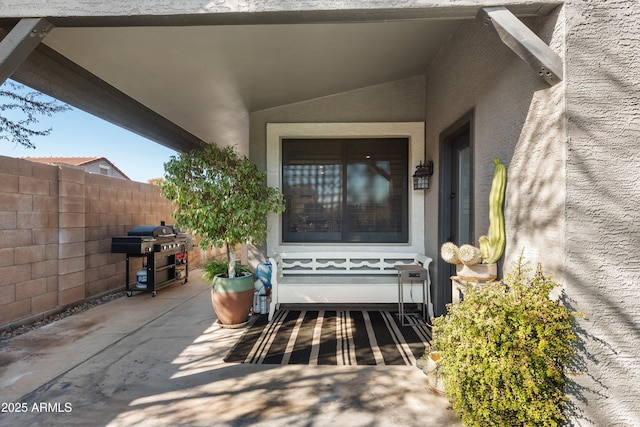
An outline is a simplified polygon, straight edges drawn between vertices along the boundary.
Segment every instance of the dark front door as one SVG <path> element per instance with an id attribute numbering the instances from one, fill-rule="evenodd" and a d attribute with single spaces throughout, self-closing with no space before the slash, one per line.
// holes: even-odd
<path id="1" fill-rule="evenodd" d="M 439 246 L 448 241 L 461 245 L 466 243 L 473 244 L 473 156 L 471 130 L 471 120 L 467 117 L 455 125 L 441 136 L 441 180 L 439 232 Z M 455 266 L 444 262 L 439 256 L 437 288 L 434 296 L 436 315 L 445 314 L 445 304 L 451 302 L 451 286 L 450 277 L 455 275 Z"/>

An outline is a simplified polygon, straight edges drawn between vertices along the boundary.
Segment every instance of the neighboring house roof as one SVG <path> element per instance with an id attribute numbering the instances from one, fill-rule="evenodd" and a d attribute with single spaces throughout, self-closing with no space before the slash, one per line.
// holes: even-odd
<path id="1" fill-rule="evenodd" d="M 46 164 L 59 165 L 63 164 L 81 167 L 85 167 L 94 163 L 105 162 L 125 179 L 130 180 L 130 178 L 105 157 L 24 157 L 22 159 L 34 162 Z"/>

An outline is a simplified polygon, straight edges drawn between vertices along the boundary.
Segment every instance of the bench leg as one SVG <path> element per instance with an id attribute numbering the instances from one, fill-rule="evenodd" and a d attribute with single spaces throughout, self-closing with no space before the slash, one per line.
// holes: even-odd
<path id="1" fill-rule="evenodd" d="M 277 303 L 273 297 L 273 295 L 269 306 L 268 320 L 270 321 L 272 320 L 276 310 Z"/>

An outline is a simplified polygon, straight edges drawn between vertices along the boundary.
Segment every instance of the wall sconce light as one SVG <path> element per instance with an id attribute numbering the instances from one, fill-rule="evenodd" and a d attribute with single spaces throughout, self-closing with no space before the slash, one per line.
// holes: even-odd
<path id="1" fill-rule="evenodd" d="M 416 170 L 413 176 L 413 186 L 414 190 L 425 190 L 429 188 L 429 179 L 433 174 L 433 161 L 429 160 L 431 161 L 427 161 L 423 164 L 421 160 L 420 164 L 416 167 Z"/>

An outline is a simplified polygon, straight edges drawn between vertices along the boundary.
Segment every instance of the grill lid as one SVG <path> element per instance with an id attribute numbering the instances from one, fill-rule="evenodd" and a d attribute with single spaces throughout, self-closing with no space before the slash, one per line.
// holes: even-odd
<path id="1" fill-rule="evenodd" d="M 151 236 L 155 238 L 158 237 L 170 237 L 175 236 L 174 230 L 170 227 L 166 226 L 138 226 L 133 228 L 128 232 L 128 236 Z"/>

